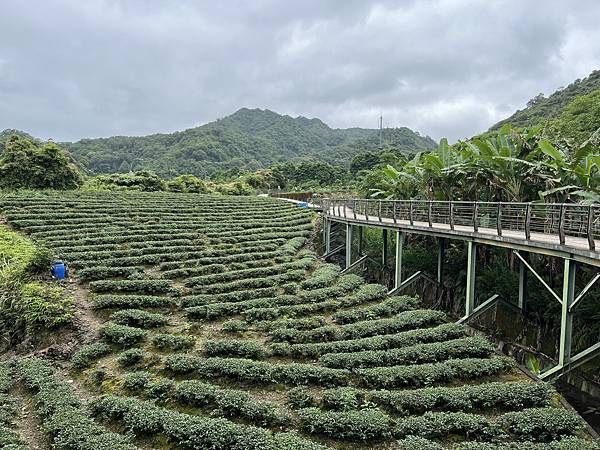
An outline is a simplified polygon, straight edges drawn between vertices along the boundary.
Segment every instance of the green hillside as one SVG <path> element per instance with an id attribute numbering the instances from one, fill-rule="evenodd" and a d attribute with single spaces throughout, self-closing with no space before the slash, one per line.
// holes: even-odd
<path id="1" fill-rule="evenodd" d="M 320 120 L 301 117 L 294 118 L 267 110 L 244 108 L 229 116 L 198 127 L 179 132 L 138 137 L 119 136 L 99 139 L 86 139 L 73 143 L 62 144 L 73 156 L 93 173 L 127 172 L 131 170 L 152 170 L 165 178 L 187 172 L 203 177 L 221 169 L 239 168 L 251 171 L 278 163 L 301 160 L 322 161 L 348 167 L 352 156 L 364 151 L 377 148 L 379 141 L 378 130 L 357 128 L 343 129 L 332 129 Z M 404 154 L 413 154 L 421 151 L 433 149 L 436 145 L 431 138 L 421 136 L 407 128 L 384 129 L 384 146 Z"/>
<path id="2" fill-rule="evenodd" d="M 600 69 L 592 72 L 589 76 L 583 79 L 579 79 L 562 89 L 559 89 L 547 98 L 542 95 L 537 96 L 528 102 L 528 106 L 522 110 L 517 110 L 514 114 L 492 126 L 489 130 L 495 130 L 508 123 L 516 127 L 525 127 L 537 125 L 542 121 L 548 119 L 554 119 L 559 117 L 568 104 L 572 102 L 575 98 L 591 93 L 593 91 L 600 89 Z"/>

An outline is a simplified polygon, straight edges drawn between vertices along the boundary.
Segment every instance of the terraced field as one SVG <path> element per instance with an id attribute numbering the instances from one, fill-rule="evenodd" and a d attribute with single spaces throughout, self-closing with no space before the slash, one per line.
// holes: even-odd
<path id="1" fill-rule="evenodd" d="M 314 228 L 312 213 L 269 199 L 133 193 L 53 193 L 33 195 L 6 195 L 0 199 L 0 211 L 10 225 L 55 250 L 89 292 L 89 301 L 98 325 L 97 335 L 74 355 L 68 365 L 68 377 L 58 372 L 50 361 L 30 357 L 0 365 L 0 448 L 29 448 L 17 431 L 15 394 L 29 396 L 43 420 L 50 444 L 60 449 L 311 449 L 332 448 L 439 449 L 592 449 L 599 447 L 586 436 L 580 416 L 560 406 L 559 397 L 548 384 L 535 383 L 518 371 L 512 359 L 496 354 L 493 345 L 482 337 L 470 335 L 466 327 L 449 322 L 444 313 L 423 308 L 415 298 L 386 296 L 385 287 L 366 283 L 357 274 L 341 274 L 339 267 L 321 262 L 307 246 Z"/>

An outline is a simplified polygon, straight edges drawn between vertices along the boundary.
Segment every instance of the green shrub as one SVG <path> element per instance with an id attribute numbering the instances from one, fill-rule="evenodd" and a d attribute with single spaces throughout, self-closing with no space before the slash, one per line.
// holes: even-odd
<path id="1" fill-rule="evenodd" d="M 458 379 L 472 379 L 499 374 L 516 366 L 513 358 L 494 356 L 488 359 L 472 358 L 460 359 L 428 364 L 358 369 L 356 372 L 359 378 L 360 383 L 365 385 L 379 388 L 409 386 L 417 387 L 434 383 L 447 382 Z"/>
<path id="2" fill-rule="evenodd" d="M 83 369 L 89 367 L 94 364 L 97 360 L 111 352 L 110 346 L 102 342 L 98 342 L 82 346 L 74 355 L 71 360 L 75 369 Z"/>
<path id="3" fill-rule="evenodd" d="M 420 416 L 410 417 L 400 420 L 397 424 L 394 430 L 394 435 L 401 438 L 412 435 L 428 438 L 443 438 L 449 435 L 458 435 L 476 439 L 490 440 L 501 435 L 503 430 L 492 421 L 483 415 L 470 414 L 459 412 L 427 412 Z"/>
<path id="4" fill-rule="evenodd" d="M 391 418 L 384 413 L 376 410 L 349 411 L 339 412 L 322 412 L 316 408 L 308 408 L 297 411 L 301 422 L 301 426 L 306 432 L 321 434 L 332 438 L 356 441 L 368 441 L 372 442 L 385 439 L 391 435 Z"/>
<path id="5" fill-rule="evenodd" d="M 354 339 L 373 336 L 381 334 L 393 333 L 439 323 L 443 321 L 447 316 L 442 312 L 433 310 L 414 310 L 401 313 L 393 318 L 359 322 L 340 326 L 326 326 L 306 331 L 300 331 L 292 329 L 280 330 L 276 330 L 271 333 L 271 338 L 275 341 L 287 341 L 293 343 L 305 343 L 317 341 L 322 342 L 339 340 Z"/>
<path id="6" fill-rule="evenodd" d="M 109 280 L 93 281 L 89 283 L 90 289 L 94 292 L 132 293 L 151 294 L 177 294 L 180 292 L 172 286 L 170 281 L 166 280 Z"/>
<path id="7" fill-rule="evenodd" d="M 551 386 L 545 383 L 517 382 L 493 382 L 477 385 L 470 385 L 455 387 L 428 387 L 419 389 L 391 391 L 383 390 L 371 391 L 364 394 L 365 399 L 393 412 L 401 414 L 422 414 L 427 411 L 439 410 L 454 411 L 467 411 L 490 408 L 505 409 L 509 410 L 530 407 L 548 406 L 554 390 Z"/>
<path id="8" fill-rule="evenodd" d="M 21 286 L 17 304 L 13 306 L 22 316 L 26 328 L 30 333 L 42 328 L 53 328 L 69 322 L 72 318 L 73 312 L 74 299 L 64 295 L 64 290 L 59 287 L 49 287 L 37 282 L 30 282 Z"/>
<path id="9" fill-rule="evenodd" d="M 277 404 L 269 402 L 256 401 L 251 395 L 244 391 L 228 389 L 223 389 L 217 386 L 194 380 L 180 382 L 176 388 L 175 396 L 179 402 L 199 407 L 213 406 L 217 408 L 212 414 L 228 417 L 242 417 L 249 420 L 253 423 L 259 423 L 264 426 L 282 423 L 284 417 L 280 412 Z"/>
<path id="10" fill-rule="evenodd" d="M 128 390 L 132 392 L 139 392 L 146 388 L 150 381 L 153 375 L 149 372 L 143 371 L 138 371 L 136 372 L 131 372 L 126 375 L 123 382 L 123 387 Z"/>
<path id="11" fill-rule="evenodd" d="M 241 357 L 251 359 L 259 359 L 265 356 L 265 351 L 262 345 L 258 342 L 246 340 L 221 339 L 223 340 L 207 340 L 203 342 L 204 352 L 207 356 L 228 356 Z"/>
<path id="12" fill-rule="evenodd" d="M 317 400 L 306 387 L 301 386 L 297 386 L 289 390 L 288 393 L 287 402 L 290 407 L 294 409 L 308 408 L 309 407 L 316 406 Z"/>
<path id="13" fill-rule="evenodd" d="M 304 290 L 309 290 L 321 288 L 328 286 L 334 282 L 338 276 L 341 270 L 339 266 L 332 264 L 324 264 L 315 270 L 310 276 L 311 277 L 300 283 L 300 287 Z"/>
<path id="14" fill-rule="evenodd" d="M 153 313 L 139 309 L 125 309 L 113 313 L 110 318 L 113 322 L 124 325 L 133 326 L 146 329 L 151 328 L 155 328 L 167 325 L 169 319 L 161 314 Z"/>
<path id="15" fill-rule="evenodd" d="M 128 438 L 111 432 L 95 423 L 81 408 L 80 402 L 67 383 L 60 382 L 55 379 L 52 368 L 44 360 L 33 358 L 28 359 L 21 359 L 18 363 L 17 372 L 27 388 L 33 393 L 36 407 L 38 411 L 44 418 L 44 428 L 52 437 L 54 448 L 61 450 L 88 450 L 92 449 L 105 450 L 135 450 L 136 447 L 131 444 Z"/>
<path id="16" fill-rule="evenodd" d="M 222 328 L 223 332 L 234 334 L 237 333 L 242 333 L 248 330 L 249 328 L 248 324 L 244 321 L 236 319 L 232 319 L 222 323 Z"/>
<path id="17" fill-rule="evenodd" d="M 264 332 L 268 332 L 277 329 L 287 329 L 291 328 L 301 330 L 307 330 L 320 327 L 326 325 L 327 321 L 324 316 L 312 316 L 312 317 L 293 319 L 288 318 L 270 321 L 258 322 L 255 325 L 256 329 Z"/>
<path id="18" fill-rule="evenodd" d="M 103 396 L 93 400 L 90 405 L 94 414 L 101 418 L 120 422 L 135 433 L 145 436 L 160 433 L 164 435 L 171 446 L 191 450 L 201 448 L 210 448 L 216 450 L 277 450 L 281 449 L 308 450 L 322 450 L 327 448 L 291 433 L 273 433 L 265 429 L 249 426 L 236 424 L 225 419 L 211 418 L 189 415 L 159 407 L 152 403 L 136 399 L 110 396 Z"/>
<path id="19" fill-rule="evenodd" d="M 177 351 L 192 348 L 195 343 L 195 336 L 190 336 L 167 334 L 157 334 L 152 337 L 152 345 L 156 348 L 162 350 L 168 350 Z"/>
<path id="20" fill-rule="evenodd" d="M 100 334 L 101 338 L 110 343 L 125 347 L 133 345 L 145 339 L 147 332 L 141 329 L 109 322 L 100 327 Z"/>
<path id="21" fill-rule="evenodd" d="M 434 327 L 411 330 L 392 334 L 338 341 L 299 344 L 275 343 L 271 345 L 271 352 L 276 355 L 300 357 L 316 357 L 328 353 L 347 353 L 370 350 L 381 350 L 414 345 L 420 343 L 433 342 L 462 337 L 466 335 L 466 326 L 454 323 L 445 323 Z M 296 335 L 294 330 L 290 335 L 284 328 L 271 333 L 273 340 L 282 341 L 293 339 Z"/>
<path id="22" fill-rule="evenodd" d="M 559 408 L 533 408 L 520 411 L 507 413 L 500 417 L 499 422 L 507 431 L 521 439 L 525 438 L 547 442 L 562 436 L 575 434 L 576 431 L 582 428 L 583 424 L 581 418 L 575 412 Z"/>
<path id="23" fill-rule="evenodd" d="M 419 306 L 419 300 L 412 297 L 403 296 L 399 297 L 391 297 L 375 305 L 361 308 L 344 311 L 339 311 L 332 315 L 332 319 L 339 324 L 344 324 L 387 317 L 406 311 L 414 309 Z"/>
<path id="24" fill-rule="evenodd" d="M 193 372 L 198 375 L 206 378 L 225 377 L 239 381 L 259 383 L 259 384 L 278 383 L 296 385 L 315 384 L 329 386 L 347 383 L 349 371 L 341 369 L 332 369 L 306 364 L 291 363 L 287 364 L 276 364 L 245 359 L 223 358 L 214 357 L 210 358 L 204 358 L 180 354 L 167 357 L 165 361 L 166 368 L 176 374 Z"/>
<path id="25" fill-rule="evenodd" d="M 341 388 L 326 389 L 323 394 L 323 404 L 326 408 L 339 411 L 356 409 L 358 406 L 358 397 L 357 393 L 354 389 L 347 387 L 339 387 Z"/>
<path id="26" fill-rule="evenodd" d="M 96 309 L 125 308 L 153 308 L 168 307 L 174 304 L 174 299 L 170 297 L 150 296 L 128 295 L 97 295 L 92 302 L 92 308 Z"/>
<path id="27" fill-rule="evenodd" d="M 161 379 L 156 381 L 150 382 L 146 385 L 146 392 L 148 397 L 152 399 L 160 400 L 164 400 L 169 397 L 175 386 L 175 381 L 168 379 Z"/>
<path id="28" fill-rule="evenodd" d="M 141 363 L 151 355 L 147 352 L 138 348 L 133 348 L 124 351 L 119 354 L 116 359 L 117 365 L 123 368 L 131 367 L 137 365 Z"/>
<path id="29" fill-rule="evenodd" d="M 113 277 L 130 277 L 136 274 L 143 273 L 144 268 L 141 266 L 117 267 L 98 266 L 77 270 L 77 277 L 82 281 L 93 281 L 102 280 Z"/>
<path id="30" fill-rule="evenodd" d="M 440 342 L 421 344 L 397 349 L 393 349 L 347 353 L 331 353 L 323 355 L 318 361 L 326 367 L 347 368 L 380 367 L 407 364 L 419 364 L 440 361 L 454 358 L 475 357 L 488 357 L 494 352 L 495 348 L 486 338 L 475 336 Z"/>

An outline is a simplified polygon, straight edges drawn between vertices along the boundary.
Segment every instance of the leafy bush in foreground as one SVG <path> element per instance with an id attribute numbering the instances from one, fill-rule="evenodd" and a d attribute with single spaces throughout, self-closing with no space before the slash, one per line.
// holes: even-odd
<path id="1" fill-rule="evenodd" d="M 44 418 L 44 428 L 52 435 L 54 447 L 60 450 L 136 450 L 126 437 L 110 432 L 97 424 L 82 411 L 78 397 L 72 391 L 70 386 L 66 383 L 56 381 L 51 368 L 46 362 L 40 359 L 23 359 L 18 362 L 17 372 L 28 389 L 33 392 L 38 411 Z"/>

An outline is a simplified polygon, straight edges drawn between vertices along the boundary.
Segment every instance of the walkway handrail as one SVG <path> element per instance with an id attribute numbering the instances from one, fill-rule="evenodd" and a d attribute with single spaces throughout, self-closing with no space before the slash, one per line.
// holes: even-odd
<path id="1" fill-rule="evenodd" d="M 488 230 L 492 229 L 497 236 L 502 236 L 503 232 L 514 231 L 522 232 L 524 240 L 530 240 L 532 233 L 557 236 L 559 244 L 564 246 L 568 237 L 585 238 L 590 251 L 596 251 L 595 239 L 600 239 L 600 205 L 591 205 L 556 203 L 477 202 L 463 201 L 392 200 L 348 198 L 323 198 L 322 205 L 324 214 L 335 217 L 364 221 L 397 224 L 403 221 L 405 225 L 433 228 L 446 225 L 450 231 L 457 229 L 476 233 L 483 228 Z"/>

